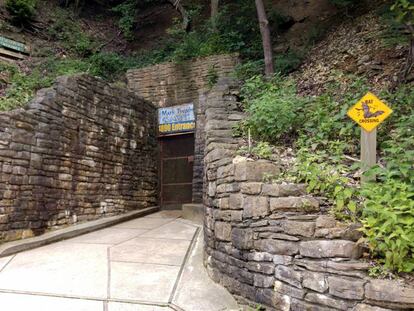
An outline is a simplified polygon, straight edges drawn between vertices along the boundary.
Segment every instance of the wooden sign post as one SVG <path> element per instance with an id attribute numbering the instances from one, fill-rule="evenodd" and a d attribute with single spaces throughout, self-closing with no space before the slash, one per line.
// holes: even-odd
<path id="1" fill-rule="evenodd" d="M 368 132 L 362 128 L 361 131 L 361 155 L 362 171 L 364 172 L 368 170 L 372 167 L 376 165 L 377 159 L 377 129 L 375 129 L 370 132 Z M 375 176 L 369 177 L 362 175 L 361 178 L 361 182 L 367 182 L 371 180 L 375 179 Z"/>
<path id="2" fill-rule="evenodd" d="M 376 152 L 377 146 L 377 126 L 385 120 L 392 112 L 390 108 L 373 94 L 368 92 L 360 101 L 348 110 L 348 116 L 361 126 L 361 163 L 363 172 L 367 171 L 377 163 L 377 156 Z M 375 179 L 375 176 L 367 177 L 362 174 L 361 181 L 363 183 Z"/>

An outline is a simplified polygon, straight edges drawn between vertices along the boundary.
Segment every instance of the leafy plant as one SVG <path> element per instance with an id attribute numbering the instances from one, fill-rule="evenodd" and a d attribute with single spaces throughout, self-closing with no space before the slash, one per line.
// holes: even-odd
<path id="1" fill-rule="evenodd" d="M 370 248 L 386 269 L 393 270 L 400 272 L 410 272 L 414 271 L 414 230 L 412 229 L 414 224 L 414 186 L 392 178 L 387 178 L 383 183 L 373 183 L 367 186 L 361 193 L 365 198 L 362 222 L 364 226 L 363 231 Z"/>
<path id="2" fill-rule="evenodd" d="M 217 72 L 217 71 L 214 66 L 210 66 L 207 73 L 207 84 L 209 88 L 211 88 L 217 83 L 219 76 Z"/>
<path id="3" fill-rule="evenodd" d="M 6 0 L 6 8 L 13 18 L 14 22 L 22 25 L 27 24 L 29 24 L 32 19 L 35 15 L 36 9 L 37 0 Z"/>
<path id="4" fill-rule="evenodd" d="M 78 23 L 75 22 L 72 13 L 69 11 L 58 9 L 54 14 L 55 21 L 48 30 L 49 34 L 53 38 L 62 42 L 62 44 L 67 51 L 67 52 L 79 57 L 88 57 L 94 53 L 98 46 L 98 42 L 86 33 L 83 30 Z"/>
<path id="5" fill-rule="evenodd" d="M 259 142 L 253 146 L 250 150 L 247 146 L 243 146 L 238 150 L 238 154 L 241 155 L 255 158 L 260 159 L 270 159 L 273 153 L 272 146 L 267 142 Z"/>
<path id="6" fill-rule="evenodd" d="M 259 75 L 246 81 L 242 91 L 244 98 L 244 104 L 249 115 L 245 122 L 245 126 L 251 129 L 253 135 L 261 140 L 269 142 L 277 142 L 283 139 L 289 139 L 294 135 L 301 121 L 299 112 L 303 107 L 305 100 L 296 95 L 296 89 L 293 82 L 287 79 L 283 80 L 280 76 L 276 76 L 270 81 L 263 80 Z"/>

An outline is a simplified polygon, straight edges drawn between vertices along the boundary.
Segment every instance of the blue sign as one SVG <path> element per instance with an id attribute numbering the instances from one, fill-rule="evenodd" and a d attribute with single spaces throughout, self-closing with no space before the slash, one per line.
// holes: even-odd
<path id="1" fill-rule="evenodd" d="M 165 108 L 161 108 L 158 110 L 159 122 L 159 134 L 165 134 L 183 132 L 194 131 L 195 127 L 195 121 L 194 106 L 191 102 L 190 104 L 188 104 L 170 107 Z"/>

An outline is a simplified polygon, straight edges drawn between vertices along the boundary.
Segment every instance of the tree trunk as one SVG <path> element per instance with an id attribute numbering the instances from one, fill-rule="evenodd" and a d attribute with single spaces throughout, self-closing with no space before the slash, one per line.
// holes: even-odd
<path id="1" fill-rule="evenodd" d="M 180 0 L 165 0 L 169 3 L 174 6 L 177 11 L 181 14 L 183 22 L 183 28 L 185 31 L 189 31 L 190 29 L 190 20 L 188 15 L 186 11 L 182 5 Z"/>
<path id="2" fill-rule="evenodd" d="M 219 0 L 211 0 L 211 18 L 215 18 L 217 16 L 219 7 Z"/>
<path id="3" fill-rule="evenodd" d="M 260 30 L 262 38 L 264 54 L 265 68 L 265 73 L 266 77 L 271 77 L 274 73 L 273 57 L 272 46 L 271 36 L 270 31 L 269 24 L 263 2 L 263 0 L 255 0 L 258 18 L 259 20 Z"/>
<path id="4" fill-rule="evenodd" d="M 211 17 L 212 27 L 214 31 L 217 31 L 217 17 L 219 10 L 219 0 L 211 0 Z"/>

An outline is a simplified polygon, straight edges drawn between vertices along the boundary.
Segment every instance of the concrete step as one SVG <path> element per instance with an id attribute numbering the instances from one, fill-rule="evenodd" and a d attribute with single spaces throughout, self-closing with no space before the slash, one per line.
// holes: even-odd
<path id="1" fill-rule="evenodd" d="M 203 204 L 198 204 L 193 203 L 189 204 L 183 204 L 182 207 L 182 216 L 183 218 L 194 222 L 201 225 L 203 224 L 204 213 L 204 209 Z"/>

